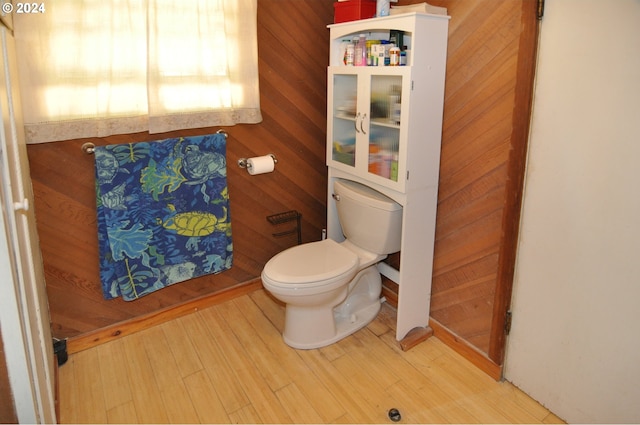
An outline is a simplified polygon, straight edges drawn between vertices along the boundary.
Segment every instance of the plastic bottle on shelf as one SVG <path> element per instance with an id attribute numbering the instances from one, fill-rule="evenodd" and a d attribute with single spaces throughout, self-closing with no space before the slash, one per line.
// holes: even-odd
<path id="1" fill-rule="evenodd" d="M 354 53 L 355 51 L 354 58 L 354 66 L 367 66 L 366 55 L 366 34 L 360 34 L 355 44 Z"/>
<path id="2" fill-rule="evenodd" d="M 403 48 L 400 53 L 400 61 L 399 65 L 401 66 L 405 66 L 408 64 L 407 59 L 408 56 L 406 55 L 408 54 L 406 46 L 403 46 Z"/>
<path id="3" fill-rule="evenodd" d="M 350 40 L 346 39 L 342 39 L 340 43 L 340 48 L 339 52 L 338 57 L 339 64 L 344 65 L 346 65 L 347 48 L 350 43 Z"/>
<path id="4" fill-rule="evenodd" d="M 381 44 L 379 40 L 366 40 L 366 66 L 373 66 L 377 65 L 377 46 Z"/>
<path id="5" fill-rule="evenodd" d="M 389 65 L 392 66 L 399 66 L 400 64 L 400 48 L 394 45 L 389 49 L 389 58 L 390 62 Z"/>
<path id="6" fill-rule="evenodd" d="M 350 42 L 346 44 L 344 55 L 344 65 L 349 66 L 353 66 L 354 64 L 355 51 L 354 44 Z"/>
<path id="7" fill-rule="evenodd" d="M 392 45 L 389 41 L 385 40 L 383 40 L 382 43 L 384 47 L 384 61 L 383 65 L 385 66 L 389 66 L 389 50 Z"/>

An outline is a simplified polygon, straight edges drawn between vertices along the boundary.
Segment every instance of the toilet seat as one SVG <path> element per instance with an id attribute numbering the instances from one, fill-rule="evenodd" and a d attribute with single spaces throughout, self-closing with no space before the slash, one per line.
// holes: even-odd
<path id="1" fill-rule="evenodd" d="M 331 239 L 326 239 L 322 241 L 308 243 L 290 248 L 278 254 L 268 261 L 263 270 L 262 275 L 263 281 L 273 287 L 292 291 L 295 287 L 318 288 L 339 282 L 343 285 L 345 278 L 350 279 L 356 272 L 359 264 L 358 255 Z"/>

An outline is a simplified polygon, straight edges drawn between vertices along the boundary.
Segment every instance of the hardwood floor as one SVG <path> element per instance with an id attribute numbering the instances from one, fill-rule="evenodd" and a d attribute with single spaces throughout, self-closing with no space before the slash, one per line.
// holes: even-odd
<path id="1" fill-rule="evenodd" d="M 396 407 L 402 415 L 401 423 L 563 423 L 555 415 L 507 382 L 496 382 L 434 337 L 406 352 L 400 350 L 394 338 L 395 311 L 385 304 L 378 318 L 362 330 L 331 346 L 315 350 L 295 350 L 283 344 L 280 332 L 283 326 L 284 310 L 262 290 L 254 292 L 157 326 L 72 355 L 59 371 L 60 423 L 389 423 L 388 410 Z"/>

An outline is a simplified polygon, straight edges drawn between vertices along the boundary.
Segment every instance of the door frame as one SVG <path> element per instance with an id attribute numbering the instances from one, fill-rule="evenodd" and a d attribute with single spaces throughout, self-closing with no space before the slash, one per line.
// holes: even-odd
<path id="1" fill-rule="evenodd" d="M 54 356 L 42 261 L 38 246 L 29 169 L 21 115 L 21 108 L 18 90 L 14 40 L 10 29 L 0 24 L 0 113 L 3 122 L 0 126 L 0 214 L 0 277 L 0 324 L 10 387 L 13 397 L 15 412 L 20 423 L 56 423 L 54 380 L 52 374 L 54 370 Z"/>

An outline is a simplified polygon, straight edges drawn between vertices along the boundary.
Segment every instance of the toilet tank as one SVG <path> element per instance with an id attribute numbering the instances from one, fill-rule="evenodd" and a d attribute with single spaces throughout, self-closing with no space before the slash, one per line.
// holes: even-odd
<path id="1" fill-rule="evenodd" d="M 339 220 L 345 237 L 359 247 L 376 254 L 389 254 L 399 251 L 401 246 L 402 214 L 402 206 L 383 194 L 365 185 L 348 180 L 338 179 L 334 182 L 334 194 Z"/>

